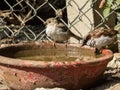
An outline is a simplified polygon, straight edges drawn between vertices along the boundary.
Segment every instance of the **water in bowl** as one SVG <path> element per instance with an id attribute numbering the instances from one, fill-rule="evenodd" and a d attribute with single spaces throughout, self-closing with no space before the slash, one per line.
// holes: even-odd
<path id="1" fill-rule="evenodd" d="M 97 56 L 99 55 L 96 56 L 93 51 L 93 50 L 82 49 L 81 47 L 81 49 L 75 48 L 58 49 L 54 48 L 50 49 L 51 48 L 41 48 L 39 49 L 27 49 L 18 51 L 14 54 L 14 58 L 16 58 L 24 60 L 29 60 L 44 61 L 67 61 L 82 60 L 92 60 L 101 56 L 102 55 Z"/>

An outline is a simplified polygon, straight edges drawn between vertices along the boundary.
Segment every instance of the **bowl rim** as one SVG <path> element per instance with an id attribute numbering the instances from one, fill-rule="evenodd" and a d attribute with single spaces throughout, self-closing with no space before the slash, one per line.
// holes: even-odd
<path id="1" fill-rule="evenodd" d="M 24 67 L 28 67 L 41 68 L 48 68 L 52 67 L 50 68 L 57 67 L 65 67 L 70 66 L 74 67 L 82 65 L 88 65 L 100 63 L 104 62 L 108 62 L 112 60 L 113 58 L 113 52 L 111 50 L 107 49 L 103 49 L 102 52 L 102 53 L 104 56 L 94 59 L 96 60 L 92 60 L 86 61 L 88 62 L 81 60 L 83 61 L 77 61 L 79 60 L 73 61 L 55 61 L 57 62 L 51 61 L 46 61 L 48 62 L 44 61 L 36 61 L 26 60 L 16 59 L 8 57 L 2 56 L 0 54 L 0 65 L 4 65 L 15 66 L 22 67 L 20 66 Z M 3 49 L 9 47 L 15 46 L 15 47 L 19 46 L 28 45 L 40 45 L 40 43 L 33 42 L 31 43 L 27 43 L 13 44 L 3 47 L 0 48 L 1 49 Z M 68 46 L 78 47 L 80 48 L 84 48 L 92 50 L 96 49 L 88 46 L 85 46 L 81 47 L 81 44 L 68 44 Z M 52 45 L 54 44 L 50 42 L 45 43 L 47 42 L 41 44 L 45 44 Z M 61 45 L 65 47 L 67 46 L 64 44 L 58 44 L 57 42 L 57 46 L 61 46 Z"/>

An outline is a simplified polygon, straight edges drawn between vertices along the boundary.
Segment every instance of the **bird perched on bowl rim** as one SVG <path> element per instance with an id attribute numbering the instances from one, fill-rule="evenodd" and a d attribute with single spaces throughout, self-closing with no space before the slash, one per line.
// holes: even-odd
<path id="1" fill-rule="evenodd" d="M 118 31 L 109 29 L 105 29 L 104 27 L 99 27 L 101 28 L 98 28 L 89 32 L 87 36 L 85 37 L 83 41 L 83 45 L 81 46 L 87 45 L 93 47 L 95 47 L 95 53 L 98 54 L 100 53 L 103 48 L 115 42 L 117 37 Z"/>
<path id="2" fill-rule="evenodd" d="M 48 18 L 45 23 L 46 25 L 46 35 L 55 42 L 60 43 L 68 42 L 68 39 L 71 37 L 73 37 L 77 39 L 78 40 L 82 39 L 82 38 L 78 36 L 73 34 L 65 24 L 64 24 L 59 20 L 55 18 Z"/>

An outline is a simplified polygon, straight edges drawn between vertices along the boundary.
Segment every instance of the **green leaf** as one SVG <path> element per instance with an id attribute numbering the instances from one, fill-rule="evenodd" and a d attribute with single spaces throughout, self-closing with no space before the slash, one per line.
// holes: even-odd
<path id="1" fill-rule="evenodd" d="M 118 11 L 119 13 L 120 5 L 120 0 L 107 0 L 106 1 L 103 11 L 103 15 L 106 19 L 108 15 L 109 16 L 110 13 L 112 9 L 115 9 L 117 13 Z M 113 2 L 117 3 L 117 5 L 112 2 L 115 1 Z"/>
<path id="2" fill-rule="evenodd" d="M 106 17 L 110 14 L 112 4 L 113 0 L 106 0 L 106 2 L 103 12 L 103 16 Z"/>
<path id="3" fill-rule="evenodd" d="M 111 8 L 108 7 L 104 9 L 103 12 L 103 16 L 106 18 L 110 13 Z"/>
<path id="4" fill-rule="evenodd" d="M 120 31 L 120 23 L 118 24 L 113 28 L 116 30 Z"/>
<path id="5" fill-rule="evenodd" d="M 2 29 L 0 29 L 0 32 L 4 30 Z"/>
<path id="6" fill-rule="evenodd" d="M 120 3 L 120 0 L 116 0 L 116 2 L 119 6 Z"/>
<path id="7" fill-rule="evenodd" d="M 106 3 L 108 7 L 111 7 L 112 3 L 114 0 L 106 0 Z"/>

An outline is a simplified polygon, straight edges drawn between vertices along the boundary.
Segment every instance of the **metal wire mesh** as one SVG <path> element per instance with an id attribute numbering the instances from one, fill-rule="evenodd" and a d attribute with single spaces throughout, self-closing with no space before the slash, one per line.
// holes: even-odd
<path id="1" fill-rule="evenodd" d="M 74 29 L 74 31 L 78 34 L 83 37 L 84 35 L 80 32 L 83 30 L 84 32 L 84 28 L 89 31 L 100 26 L 113 27 L 115 24 L 115 19 L 113 20 L 112 18 L 112 23 L 114 20 L 114 24 L 113 22 L 112 25 L 107 22 L 110 22 L 105 19 L 115 13 L 114 9 L 108 16 L 104 18 L 101 13 L 100 9 L 98 7 L 99 2 L 100 4 L 100 0 L 58 0 L 1 0 L 0 3 L 0 39 L 9 38 L 18 38 L 22 41 L 26 40 L 27 41 L 33 41 L 40 40 L 40 41 L 44 39 L 46 35 L 45 34 L 45 26 L 44 24 L 45 20 L 51 17 L 58 17 L 54 14 L 56 13 L 58 9 L 62 9 L 63 13 L 63 18 L 61 18 L 61 20 L 70 30 Z M 93 16 L 91 16 L 90 17 L 89 12 L 92 13 Z M 81 28 L 82 25 L 84 25 L 85 26 Z M 72 12 L 74 12 L 74 16 L 73 14 Z M 78 29 L 82 28 L 81 29 L 81 30 Z"/>

